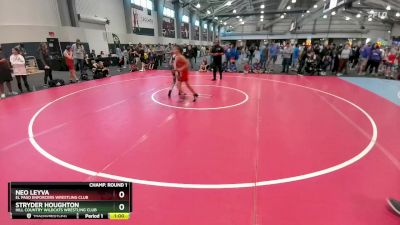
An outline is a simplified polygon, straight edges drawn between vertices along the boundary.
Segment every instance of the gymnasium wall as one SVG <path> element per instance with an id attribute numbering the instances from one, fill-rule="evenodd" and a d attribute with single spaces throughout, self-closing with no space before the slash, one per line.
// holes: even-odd
<path id="1" fill-rule="evenodd" d="M 57 1 L 55 0 L 0 0 L 0 26 L 7 25 L 13 25 L 17 26 L 21 25 L 42 26 L 60 26 L 61 24 L 60 17 L 59 17 Z"/>
<path id="2" fill-rule="evenodd" d="M 76 5 L 77 13 L 88 16 L 92 16 L 107 17 L 111 22 L 108 26 L 79 22 L 80 27 L 62 26 L 61 20 L 61 16 L 66 16 L 64 11 L 60 16 L 57 0 L 0 0 L 0 28 L 1 32 L 0 39 L 0 43 L 4 46 L 8 43 L 23 43 L 30 48 L 36 48 L 39 42 L 44 42 L 50 37 L 49 32 L 54 33 L 61 43 L 68 43 L 73 42 L 78 38 L 83 42 L 89 43 L 90 49 L 94 49 L 97 52 L 104 51 L 108 54 L 108 45 L 113 43 L 112 32 L 118 35 L 122 44 L 134 43 L 153 44 L 167 44 L 169 43 L 205 45 L 210 43 L 199 41 L 195 41 L 182 39 L 158 37 L 157 20 L 155 20 L 155 36 L 151 36 L 137 35 L 127 31 L 123 4 L 123 0 L 76 0 Z M 157 12 L 153 11 L 154 15 Z"/>
<path id="3" fill-rule="evenodd" d="M 107 31 L 115 33 L 126 33 L 126 24 L 124 16 L 123 0 L 76 0 L 76 9 L 78 14 L 89 16 L 96 16 L 104 18 L 108 18 L 111 22 L 107 27 Z M 104 31 L 106 26 L 100 25 L 95 25 L 88 23 L 83 22 L 79 22 L 79 27 L 86 29 L 96 29 Z"/>

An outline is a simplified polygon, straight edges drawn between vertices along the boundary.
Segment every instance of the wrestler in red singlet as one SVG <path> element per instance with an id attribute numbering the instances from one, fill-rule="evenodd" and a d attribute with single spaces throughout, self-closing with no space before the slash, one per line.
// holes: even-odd
<path id="1" fill-rule="evenodd" d="M 176 55 L 175 62 L 175 66 L 176 72 L 177 70 L 179 74 L 178 81 L 178 85 L 179 93 L 183 93 L 182 88 L 182 83 L 185 83 L 188 89 L 192 92 L 194 97 L 193 101 L 195 102 L 197 98 L 199 95 L 196 93 L 188 82 L 189 72 L 189 63 L 187 59 L 182 55 L 182 48 L 178 46 L 177 45 L 174 49 L 175 57 Z"/>

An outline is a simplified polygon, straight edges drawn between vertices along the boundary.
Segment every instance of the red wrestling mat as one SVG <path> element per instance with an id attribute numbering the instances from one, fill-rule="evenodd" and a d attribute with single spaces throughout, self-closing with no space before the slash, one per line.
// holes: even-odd
<path id="1" fill-rule="evenodd" d="M 172 79 L 169 71 L 151 71 L 143 73 L 134 73 L 16 96 L 0 102 L 1 143 L 0 148 L 1 189 L 0 202 L 0 224 L 54 224 L 54 221 L 11 221 L 7 212 L 7 181 L 99 181 L 120 180 L 133 182 L 133 212 L 128 224 L 165 225 L 189 224 L 194 225 L 239 225 L 248 224 L 311 225 L 348 224 L 355 225 L 398 224 L 400 220 L 387 209 L 385 199 L 389 196 L 400 197 L 399 156 L 400 111 L 399 107 L 365 90 L 333 77 L 314 77 L 226 74 L 223 80 L 211 81 L 211 73 L 191 73 L 190 82 L 201 97 L 194 103 L 188 91 L 186 98 L 180 99 L 175 89 L 171 99 L 166 96 Z M 75 221 L 67 220 L 56 224 L 108 224 L 109 221 Z"/>

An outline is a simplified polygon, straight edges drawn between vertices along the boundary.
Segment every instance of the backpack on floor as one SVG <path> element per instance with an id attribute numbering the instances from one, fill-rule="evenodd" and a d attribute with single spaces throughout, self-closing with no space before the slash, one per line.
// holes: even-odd
<path id="1" fill-rule="evenodd" d="M 80 78 L 80 79 L 84 81 L 88 81 L 89 79 L 88 75 L 86 74 L 82 74 Z"/>
<path id="2" fill-rule="evenodd" d="M 84 81 L 88 81 L 89 79 L 89 77 L 86 69 L 84 70 L 83 70 L 81 74 L 80 79 Z"/>
<path id="3" fill-rule="evenodd" d="M 55 80 L 50 80 L 48 83 L 49 87 L 56 87 L 65 85 L 65 84 L 64 80 L 60 79 L 53 79 Z"/>

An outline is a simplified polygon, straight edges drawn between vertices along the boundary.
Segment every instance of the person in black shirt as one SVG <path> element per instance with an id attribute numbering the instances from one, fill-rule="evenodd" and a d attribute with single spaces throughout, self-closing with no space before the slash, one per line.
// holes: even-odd
<path id="1" fill-rule="evenodd" d="M 220 46 L 218 41 L 215 41 L 210 53 L 211 56 L 213 56 L 213 81 L 217 80 L 216 79 L 217 68 L 219 71 L 221 81 L 222 79 L 222 56 L 224 55 L 224 51 L 223 47 Z"/>
<path id="2" fill-rule="evenodd" d="M 41 43 L 39 48 L 38 50 L 39 54 L 39 58 L 43 66 L 45 72 L 44 81 L 44 86 L 47 87 L 48 83 L 48 79 L 53 80 L 52 74 L 52 70 L 50 66 L 51 65 L 51 61 L 48 48 L 47 43 Z"/>
<path id="3" fill-rule="evenodd" d="M 189 54 L 190 54 L 188 45 L 186 43 L 183 47 L 183 50 L 182 55 L 187 59 L 189 59 Z"/>
<path id="4" fill-rule="evenodd" d="M 193 56 L 195 64 L 197 63 L 198 52 L 198 48 L 195 44 L 195 47 L 194 45 L 192 49 L 193 53 Z"/>
<path id="5" fill-rule="evenodd" d="M 2 54 L 2 49 L 0 46 L 0 99 L 2 99 L 6 97 L 6 95 L 4 89 L 4 84 L 5 82 L 8 89 L 10 95 L 17 95 L 18 93 L 13 91 L 11 84 L 12 79 L 13 81 L 12 74 L 12 69 L 11 69 L 9 61 L 5 59 L 3 55 Z"/>

